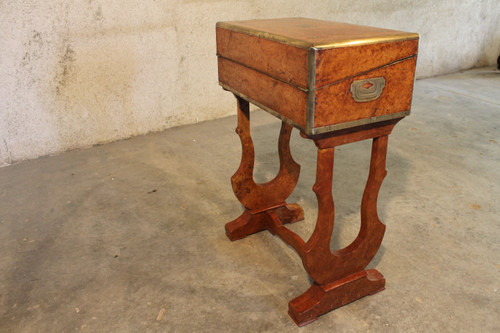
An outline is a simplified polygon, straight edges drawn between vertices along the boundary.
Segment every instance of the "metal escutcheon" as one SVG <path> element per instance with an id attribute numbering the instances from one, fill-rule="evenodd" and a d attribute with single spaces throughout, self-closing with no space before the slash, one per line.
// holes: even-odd
<path id="1" fill-rule="evenodd" d="M 373 78 L 361 80 L 357 80 L 352 82 L 350 90 L 353 98 L 356 102 L 367 102 L 375 100 L 380 96 L 385 86 L 385 77 L 377 77 Z"/>

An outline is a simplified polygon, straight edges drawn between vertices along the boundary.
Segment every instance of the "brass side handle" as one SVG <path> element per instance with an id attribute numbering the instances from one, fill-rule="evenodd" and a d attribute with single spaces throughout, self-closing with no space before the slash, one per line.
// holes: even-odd
<path id="1" fill-rule="evenodd" d="M 351 83 L 350 91 L 354 100 L 357 102 L 367 102 L 375 100 L 380 96 L 385 86 L 385 77 L 378 77 L 374 78 L 360 80 L 356 80 Z"/>

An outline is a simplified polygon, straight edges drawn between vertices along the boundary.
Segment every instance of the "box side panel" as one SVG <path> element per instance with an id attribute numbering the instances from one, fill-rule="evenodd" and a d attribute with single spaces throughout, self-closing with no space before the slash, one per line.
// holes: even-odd
<path id="1" fill-rule="evenodd" d="M 277 79 L 305 89 L 307 88 L 307 50 L 267 39 L 221 28 L 216 28 L 217 46 L 217 54 L 222 57 L 229 59 L 269 75 Z"/>
<path id="2" fill-rule="evenodd" d="M 218 56 L 218 62 L 219 82 L 235 91 L 280 114 L 285 117 L 300 128 L 304 128 L 306 124 L 306 111 L 307 93 L 295 87 L 254 70 Z"/>
<path id="3" fill-rule="evenodd" d="M 316 89 L 335 82 L 394 62 L 417 54 L 418 50 L 418 39 L 403 41 L 365 45 L 335 48 L 319 50 L 317 55 L 316 74 Z"/>
<path id="4" fill-rule="evenodd" d="M 411 104 L 416 62 L 416 55 L 414 57 L 392 64 L 320 89 L 316 91 L 314 121 L 314 128 L 329 126 L 341 123 L 382 116 L 389 114 L 410 110 Z M 385 84 L 379 97 L 372 101 L 360 102 L 355 100 L 351 91 L 351 84 L 355 81 L 375 78 L 384 78 Z"/>

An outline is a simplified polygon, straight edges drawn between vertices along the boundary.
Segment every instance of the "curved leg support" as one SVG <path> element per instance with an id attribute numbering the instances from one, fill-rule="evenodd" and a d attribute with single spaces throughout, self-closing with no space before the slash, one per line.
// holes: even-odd
<path id="1" fill-rule="evenodd" d="M 365 296 L 373 294 L 384 289 L 386 279 L 376 270 L 364 270 L 379 249 L 385 230 L 385 225 L 379 220 L 377 212 L 377 201 L 379 189 L 386 174 L 385 165 L 388 135 L 373 138 L 372 151 L 369 175 L 361 203 L 361 226 L 359 234 L 353 242 L 345 248 L 334 252 L 330 251 L 330 242 L 334 221 L 334 211 L 331 181 L 332 183 L 334 148 L 318 149 L 317 179 L 313 188 L 318 198 L 318 219 L 316 227 L 309 241 L 305 244 L 303 253 L 299 253 L 307 271 L 314 281 L 310 289 L 289 303 L 289 314 L 296 323 L 301 326 L 313 321 L 320 315 Z"/>
<path id="2" fill-rule="evenodd" d="M 318 159 L 317 178 L 314 188 L 318 198 L 318 219 L 316 227 L 305 248 L 303 260 L 306 269 L 316 283 L 323 284 L 332 282 L 364 269 L 374 257 L 380 247 L 385 231 L 385 225 L 379 220 L 377 212 L 377 201 L 379 189 L 386 174 L 385 165 L 388 135 L 373 138 L 372 152 L 369 175 L 361 203 L 361 227 L 357 237 L 350 245 L 343 249 L 334 252 L 330 252 L 330 241 L 333 228 L 334 211 L 331 185 L 333 170 L 333 148 L 323 149 L 318 149 Z"/>
<path id="3" fill-rule="evenodd" d="M 289 144 L 292 127 L 283 121 L 279 138 L 279 147 L 280 169 L 275 179 L 263 184 L 256 184 L 253 178 L 255 152 L 250 132 L 249 111 L 249 103 L 238 97 L 238 125 L 236 130 L 242 142 L 242 159 L 238 169 L 231 179 L 235 195 L 245 208 L 243 215 L 225 225 L 227 237 L 233 241 L 266 229 L 278 236 L 297 251 L 308 273 L 315 282 L 306 292 L 289 303 L 289 314 L 299 327 L 315 320 L 320 315 L 365 296 L 373 294 L 384 289 L 385 278 L 376 269 L 364 270 L 378 251 L 385 231 L 385 225 L 379 220 L 377 212 L 377 198 L 383 180 L 386 174 L 385 166 L 388 136 L 399 119 L 333 132 L 328 135 L 312 137 L 318 148 L 316 181 L 313 189 L 318 199 L 318 215 L 316 227 L 307 243 L 292 231 L 286 228 L 284 224 L 302 220 L 304 216 L 302 208 L 295 204 L 286 204 L 286 200 L 296 186 L 301 168 L 292 158 Z M 356 239 L 348 246 L 333 253 L 330 249 L 330 243 L 334 225 L 334 205 L 332 193 L 334 150 L 336 146 L 366 139 L 373 139 L 369 174 L 361 204 L 361 227 Z"/>
<path id="4" fill-rule="evenodd" d="M 288 123 L 282 122 L 278 145 L 280 168 L 276 178 L 264 184 L 256 184 L 253 177 L 255 153 L 250 131 L 250 122 L 249 103 L 240 97 L 236 97 L 238 106 L 238 124 L 236 131 L 241 140 L 242 148 L 242 158 L 239 168 L 231 178 L 233 190 L 236 196 L 246 209 L 240 217 L 226 224 L 226 233 L 231 241 L 243 238 L 248 235 L 262 230 L 269 229 L 269 216 L 266 212 L 273 211 L 280 220 L 282 224 L 295 222 L 303 219 L 303 211 L 301 207 L 295 204 L 287 205 L 285 201 L 296 186 L 300 172 L 300 166 L 292 158 L 289 145 L 292 128 Z"/>
<path id="5" fill-rule="evenodd" d="M 231 177 L 233 190 L 238 199 L 244 207 L 251 211 L 261 211 L 266 209 L 283 205 L 285 200 L 293 191 L 297 183 L 300 172 L 300 166 L 292 158 L 289 145 L 291 132 L 294 127 L 284 122 L 282 122 L 278 145 L 279 156 L 280 160 L 280 169 L 276 177 L 272 180 L 263 184 L 256 184 L 253 178 L 255 153 L 250 131 L 250 124 L 249 103 L 238 97 L 238 125 L 236 131 L 240 137 L 242 145 L 242 159 L 239 167 L 235 174 Z"/>

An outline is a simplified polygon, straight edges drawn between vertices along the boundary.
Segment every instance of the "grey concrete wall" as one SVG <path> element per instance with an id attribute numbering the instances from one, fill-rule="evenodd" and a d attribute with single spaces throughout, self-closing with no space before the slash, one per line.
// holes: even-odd
<path id="1" fill-rule="evenodd" d="M 24 1 L 2 0 L 0 6 L 0 165 L 160 130 L 174 126 L 222 117 L 234 112 L 233 97 L 217 85 L 214 26 L 216 21 L 295 16 L 334 20 L 417 32 L 422 34 L 417 77 L 431 76 L 494 63 L 500 51 L 500 20 L 498 0 L 439 1 L 435 0 L 351 0 L 308 1 L 290 0 L 271 1 L 199 0 L 74 0 Z"/>

